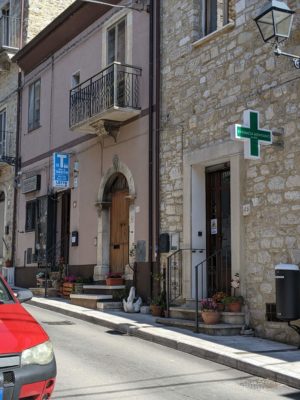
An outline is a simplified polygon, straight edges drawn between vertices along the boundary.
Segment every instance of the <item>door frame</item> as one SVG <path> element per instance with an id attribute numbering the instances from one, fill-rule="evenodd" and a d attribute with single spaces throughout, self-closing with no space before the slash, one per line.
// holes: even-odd
<path id="1" fill-rule="evenodd" d="M 183 159 L 183 239 L 182 248 L 199 248 L 206 249 L 206 196 L 205 169 L 206 167 L 223 163 L 230 162 L 231 180 L 230 192 L 231 222 L 231 270 L 232 274 L 239 273 L 242 278 L 243 274 L 242 252 L 243 230 L 243 222 L 241 214 L 241 189 L 244 163 L 243 158 L 243 143 L 229 141 L 221 144 L 214 145 L 186 154 Z M 194 254 L 184 260 L 185 269 L 183 271 L 183 298 L 188 299 L 195 299 L 194 286 L 194 266 L 198 263 L 206 259 L 206 250 L 201 254 Z M 206 293 L 199 293 L 200 296 L 204 297 Z M 202 232 L 202 236 L 198 236 L 198 232 Z M 241 291 L 243 285 L 241 280 Z"/>

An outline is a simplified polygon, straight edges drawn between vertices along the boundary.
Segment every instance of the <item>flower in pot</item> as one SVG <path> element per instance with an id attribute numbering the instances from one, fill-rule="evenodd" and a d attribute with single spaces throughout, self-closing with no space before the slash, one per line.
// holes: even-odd
<path id="1" fill-rule="evenodd" d="M 106 277 L 106 285 L 109 286 L 115 286 L 122 285 L 124 284 L 124 280 L 122 274 L 120 273 L 114 272 L 110 272 Z"/>
<path id="2" fill-rule="evenodd" d="M 154 316 L 162 316 L 163 314 L 163 312 L 166 308 L 166 291 L 164 290 L 162 290 L 160 294 L 152 299 L 150 307 L 151 313 Z"/>
<path id="3" fill-rule="evenodd" d="M 225 307 L 224 303 L 223 302 L 224 298 L 227 296 L 225 292 L 219 291 L 221 292 L 216 292 L 212 297 L 213 301 L 217 304 L 217 307 L 218 311 L 224 311 Z"/>
<path id="4" fill-rule="evenodd" d="M 219 322 L 220 318 L 220 314 L 217 308 L 217 303 L 211 298 L 205 298 L 201 300 L 200 301 L 201 315 L 204 323 L 209 325 L 216 324 Z"/>
<path id="5" fill-rule="evenodd" d="M 77 278 L 76 276 L 76 279 L 74 283 L 74 288 L 73 286 L 74 293 L 80 294 L 83 293 L 83 287 L 84 281 L 82 277 L 78 276 Z"/>
<path id="6" fill-rule="evenodd" d="M 233 295 L 235 296 L 229 296 L 225 297 L 223 301 L 226 307 L 226 310 L 230 312 L 240 312 L 241 310 L 241 306 L 243 305 L 244 301 L 243 297 L 241 296 L 237 296 Z"/>

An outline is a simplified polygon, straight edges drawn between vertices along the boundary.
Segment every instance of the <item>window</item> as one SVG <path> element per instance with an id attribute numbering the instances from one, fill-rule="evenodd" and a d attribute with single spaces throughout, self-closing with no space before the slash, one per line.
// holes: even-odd
<path id="1" fill-rule="evenodd" d="M 72 88 L 73 88 L 79 85 L 80 83 L 80 71 L 77 72 L 72 75 L 72 83 L 71 81 Z"/>
<path id="2" fill-rule="evenodd" d="M 108 65 L 115 61 L 125 64 L 125 55 L 126 39 L 125 37 L 126 23 L 125 19 L 123 19 L 107 30 L 107 59 Z"/>
<path id="3" fill-rule="evenodd" d="M 2 37 L 3 43 L 3 45 L 8 46 L 10 46 L 10 23 L 9 25 L 10 17 L 9 19 L 10 13 L 9 4 L 6 5 L 6 6 L 2 8 L 0 17 L 2 17 L 2 33 L 3 39 Z"/>
<path id="4" fill-rule="evenodd" d="M 203 7 L 205 11 L 204 16 L 204 34 L 207 35 L 221 28 L 228 23 L 228 6 L 229 0 L 204 0 L 204 7 Z"/>
<path id="5" fill-rule="evenodd" d="M 36 222 L 36 200 L 32 200 L 34 201 L 30 201 L 26 202 L 26 212 L 25 231 L 28 232 L 33 231 L 35 230 Z"/>
<path id="6" fill-rule="evenodd" d="M 40 80 L 37 80 L 37 81 L 30 85 L 29 88 L 29 92 L 28 125 L 28 130 L 30 131 L 35 129 L 39 127 L 40 125 L 40 92 L 41 84 Z"/>
<path id="7" fill-rule="evenodd" d="M 6 110 L 2 110 L 1 112 L 0 110 L 0 157 L 4 155 L 5 155 L 5 146 L 6 128 Z"/>

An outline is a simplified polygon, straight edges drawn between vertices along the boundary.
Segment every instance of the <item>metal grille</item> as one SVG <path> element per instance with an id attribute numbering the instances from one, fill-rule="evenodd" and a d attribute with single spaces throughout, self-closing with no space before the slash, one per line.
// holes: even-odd
<path id="1" fill-rule="evenodd" d="M 4 385 L 14 384 L 15 383 L 15 379 L 14 372 L 10 371 L 9 372 L 5 372 L 3 373 Z"/>
<path id="2" fill-rule="evenodd" d="M 70 92 L 70 120 L 69 122 L 71 127 L 94 116 L 112 107 L 128 108 L 139 109 L 139 83 L 141 72 L 140 68 L 114 62 L 109 66 L 88 80 L 73 88 Z"/>

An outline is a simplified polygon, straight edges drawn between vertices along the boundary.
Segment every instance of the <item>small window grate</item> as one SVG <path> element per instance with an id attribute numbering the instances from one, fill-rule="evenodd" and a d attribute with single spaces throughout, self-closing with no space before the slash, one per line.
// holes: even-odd
<path id="1" fill-rule="evenodd" d="M 4 385 L 9 385 L 14 383 L 15 381 L 14 377 L 14 373 L 11 371 L 7 372 L 4 372 L 3 375 L 4 381 Z"/>
<path id="2" fill-rule="evenodd" d="M 279 320 L 276 315 L 276 304 L 274 303 L 266 303 L 266 319 L 267 321 L 278 322 L 283 322 Z"/>

